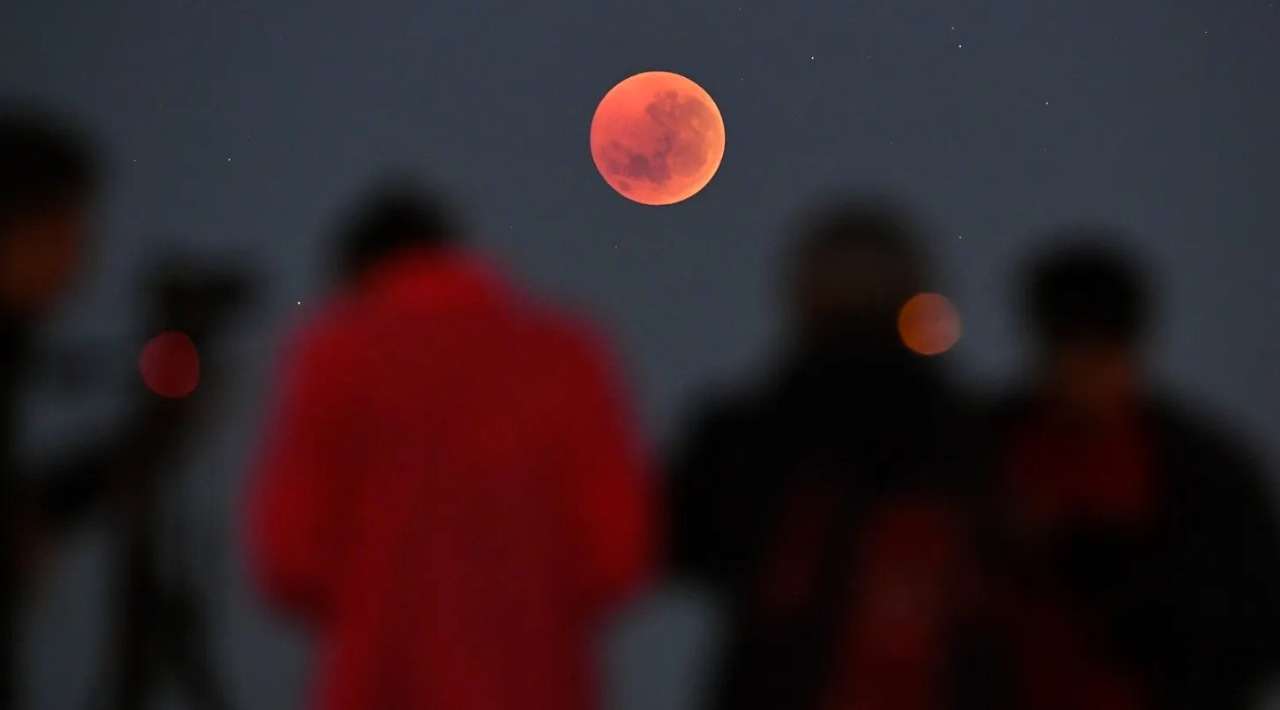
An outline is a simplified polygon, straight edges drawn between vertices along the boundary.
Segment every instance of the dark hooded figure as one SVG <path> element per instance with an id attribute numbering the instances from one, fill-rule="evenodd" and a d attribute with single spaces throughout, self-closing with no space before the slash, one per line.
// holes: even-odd
<path id="1" fill-rule="evenodd" d="M 19 602 L 34 554 L 47 528 L 59 525 L 91 497 L 78 480 L 37 488 L 19 470 L 13 448 L 19 424 L 18 405 L 22 386 L 32 364 L 31 335 L 72 285 L 89 232 L 90 215 L 98 182 L 98 172 L 93 149 L 85 138 L 54 116 L 28 107 L 0 108 L 0 576 L 0 707 L 12 707 L 16 693 L 15 653 Z"/>
<path id="2" fill-rule="evenodd" d="M 1020 707 L 1041 710 L 1088 708 L 1139 710 L 1176 708 L 1228 710 L 1251 707 L 1261 684 L 1275 672 L 1280 640 L 1280 537 L 1259 462 L 1219 428 L 1158 393 L 1147 380 L 1142 357 L 1155 303 L 1141 270 L 1114 246 L 1127 236 L 1109 229 L 1077 228 L 1053 236 L 1066 246 L 1034 263 L 1017 297 L 1039 349 L 1030 390 L 1002 406 L 996 420 L 1002 442 L 992 517 L 1003 529 L 1000 608 L 1008 625 Z"/>
<path id="3" fill-rule="evenodd" d="M 981 594 L 968 501 L 975 488 L 970 421 L 929 358 L 912 353 L 900 341 L 896 322 L 903 303 L 929 286 L 910 221 L 894 209 L 877 204 L 840 204 L 816 214 L 804 227 L 784 280 L 793 338 L 776 369 L 763 382 L 708 406 L 679 451 L 672 471 L 673 559 L 677 574 L 708 586 L 725 603 L 730 621 L 728 645 L 713 685 L 711 706 L 720 710 L 873 708 L 930 709 L 985 703 L 965 682 L 982 676 L 975 664 L 983 659 L 974 632 Z"/>

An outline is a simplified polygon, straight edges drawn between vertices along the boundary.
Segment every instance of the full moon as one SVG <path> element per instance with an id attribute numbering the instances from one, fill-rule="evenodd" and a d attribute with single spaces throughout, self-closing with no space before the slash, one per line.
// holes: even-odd
<path id="1" fill-rule="evenodd" d="M 646 205 L 668 205 L 688 199 L 706 186 L 717 171 L 724 153 L 725 133 L 722 117 L 710 95 L 692 80 L 672 72 L 652 71 L 634 75 L 617 84 L 604 96 L 595 112 L 590 129 L 590 146 L 595 165 L 606 182 L 624 197 Z"/>

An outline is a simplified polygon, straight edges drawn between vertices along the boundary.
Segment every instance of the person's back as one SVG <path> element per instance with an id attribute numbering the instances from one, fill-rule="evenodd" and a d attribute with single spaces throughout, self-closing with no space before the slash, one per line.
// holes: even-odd
<path id="1" fill-rule="evenodd" d="M 642 466 L 600 345 L 582 329 L 523 299 L 472 257 L 449 250 L 404 251 L 362 275 L 361 284 L 306 333 L 288 361 L 281 419 L 271 434 L 253 513 L 256 564 L 269 594 L 306 616 L 318 634 L 317 701 L 325 708 L 573 709 L 593 707 L 591 641 L 602 611 L 630 590 L 646 571 L 648 523 Z"/>
<path id="2" fill-rule="evenodd" d="M 991 516 L 1001 530 L 1001 592 L 1018 691 L 1017 706 L 1037 709 L 1101 707 L 1143 710 L 1154 708 L 1246 708 L 1280 665 L 1280 647 L 1273 641 L 1280 624 L 1280 533 L 1260 465 L 1240 444 L 1201 414 L 1169 402 L 1148 380 L 1142 358 L 1153 300 L 1137 267 L 1114 246 L 1125 236 L 1109 229 L 1074 228 L 1054 236 L 1070 245 L 1038 262 L 1021 292 L 1039 348 L 1037 377 L 1028 393 L 1002 404 L 994 417 L 1000 445 Z"/>
<path id="3" fill-rule="evenodd" d="M 686 441 L 672 471 L 673 560 L 678 574 L 709 587 L 728 606 L 729 640 L 709 706 L 718 710 L 870 707 L 921 710 L 951 707 L 972 697 L 959 664 L 969 662 L 969 587 L 975 575 L 964 499 L 974 469 L 964 409 L 933 365 L 904 348 L 895 326 L 900 307 L 924 286 L 918 261 L 909 247 L 910 225 L 892 210 L 843 207 L 821 215 L 805 236 L 791 285 L 796 344 L 775 376 L 755 391 L 712 406 Z"/>

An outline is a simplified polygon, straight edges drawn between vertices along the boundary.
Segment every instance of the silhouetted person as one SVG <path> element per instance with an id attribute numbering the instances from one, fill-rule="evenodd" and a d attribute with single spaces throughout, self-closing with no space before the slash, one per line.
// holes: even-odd
<path id="1" fill-rule="evenodd" d="M 720 710 L 886 708 L 898 710 L 983 705 L 967 687 L 981 657 L 971 629 L 979 591 L 967 502 L 974 487 L 969 421 L 930 360 L 908 351 L 900 342 L 895 320 L 904 302 L 928 286 L 910 222 L 890 207 L 850 204 L 822 211 L 806 226 L 785 278 L 793 340 L 776 371 L 762 383 L 712 405 L 690 435 L 672 469 L 673 555 L 678 574 L 706 584 L 725 602 L 730 620 L 728 647 L 714 688 L 713 707 Z"/>
<path id="2" fill-rule="evenodd" d="M 73 282 L 87 236 L 89 219 L 97 182 L 97 170 L 91 147 L 83 137 L 51 116 L 23 109 L 0 109 L 0 537 L 0 707 L 12 707 L 16 700 L 17 611 L 31 559 L 44 534 L 43 529 L 75 514 L 90 495 L 78 484 L 37 486 L 19 473 L 14 449 L 17 433 L 20 389 L 29 370 L 32 333 Z"/>
<path id="3" fill-rule="evenodd" d="M 161 549 L 175 543 L 166 539 L 164 483 L 171 483 L 180 469 L 180 455 L 201 424 L 207 404 L 218 397 L 222 368 L 216 348 L 217 339 L 233 315 L 245 305 L 250 285 L 244 274 L 207 264 L 203 258 L 169 258 L 152 265 L 144 284 L 148 334 L 179 331 L 200 349 L 193 369 L 195 390 L 177 400 L 137 387 L 143 400 L 132 426 L 120 442 L 105 472 L 118 513 L 114 520 L 116 551 L 111 640 L 105 660 L 101 709 L 126 710 L 148 706 L 165 684 L 170 683 L 192 710 L 222 710 L 230 706 L 214 663 L 204 600 L 208 591 L 194 583 L 190 559 L 200 554 L 180 545 L 176 561 L 162 559 Z M 170 379 L 191 366 L 180 358 L 163 354 L 152 362 L 152 368 L 167 368 Z"/>
<path id="4" fill-rule="evenodd" d="M 357 212 L 343 238 L 343 270 L 351 283 L 299 337 L 282 361 L 279 401 L 251 492 L 249 543 L 257 581 L 276 606 L 301 618 L 316 634 L 313 707 L 478 710 L 577 710 L 596 706 L 592 651 L 598 623 L 649 574 L 651 529 L 648 472 L 630 425 L 611 359 L 598 336 L 525 296 L 482 259 L 456 243 L 457 231 L 434 205 L 394 189 L 373 199 Z"/>
<path id="5" fill-rule="evenodd" d="M 76 280 L 92 234 L 92 215 L 101 172 L 90 140 L 55 115 L 25 107 L 0 110 L 0 509 L 0 603 L 0 707 L 12 707 L 17 701 L 18 611 L 42 561 L 71 527 L 108 507 L 121 513 L 122 547 L 113 643 L 108 647 L 105 685 L 110 686 L 108 707 L 139 708 L 155 689 L 157 660 L 167 661 L 166 671 L 175 671 L 198 708 L 223 708 L 202 654 L 206 649 L 183 606 L 193 597 L 159 596 L 152 550 L 158 533 L 141 511 L 155 508 L 154 484 L 184 440 L 191 418 L 188 403 L 164 400 L 138 388 L 142 404 L 118 431 L 96 442 L 64 441 L 54 457 L 34 470 L 20 470 L 14 453 L 21 389 L 41 364 L 34 345 L 36 331 Z M 175 273 L 163 284 L 155 284 L 153 326 L 182 327 L 201 343 L 222 317 L 222 287 Z M 161 626 L 158 617 L 164 617 L 163 644 L 154 643 L 148 632 Z M 77 354 L 95 360 L 101 354 L 87 348 Z"/>
<path id="6" fill-rule="evenodd" d="M 1138 267 L 1107 245 L 1125 237 L 1108 230 L 1076 229 L 1057 234 L 1058 241 L 1072 244 L 1034 264 L 1022 295 L 1039 350 L 1037 377 L 1030 391 L 1000 412 L 1004 443 L 999 467 L 997 516 L 1004 528 L 1007 558 L 1000 578 L 1010 586 L 1003 608 L 1009 618 L 1020 708 L 1053 709 L 1245 708 L 1263 680 L 1275 670 L 1280 639 L 1280 541 L 1258 462 L 1223 432 L 1152 391 L 1146 380 L 1143 351 L 1154 299 Z"/>

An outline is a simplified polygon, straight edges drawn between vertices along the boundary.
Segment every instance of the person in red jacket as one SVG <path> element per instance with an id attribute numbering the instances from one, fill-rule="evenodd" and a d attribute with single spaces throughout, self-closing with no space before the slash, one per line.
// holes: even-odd
<path id="1" fill-rule="evenodd" d="M 604 342 L 586 327 L 530 300 L 481 259 L 459 247 L 444 213 L 409 190 L 381 192 L 358 210 L 344 236 L 341 263 L 349 287 L 294 341 L 283 360 L 279 401 L 249 495 L 249 553 L 258 585 L 273 604 L 304 621 L 316 637 L 312 706 L 320 709 L 583 710 L 597 706 L 592 643 L 603 617 L 649 576 L 653 548 L 648 470 Z"/>

